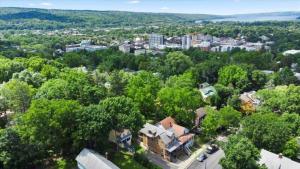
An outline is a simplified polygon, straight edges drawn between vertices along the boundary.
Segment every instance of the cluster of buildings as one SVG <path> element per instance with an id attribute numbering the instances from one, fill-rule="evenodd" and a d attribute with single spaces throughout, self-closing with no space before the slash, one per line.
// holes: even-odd
<path id="1" fill-rule="evenodd" d="M 138 37 L 131 41 L 125 41 L 122 43 L 115 44 L 119 46 L 119 50 L 125 53 L 133 53 L 134 55 L 153 54 L 164 54 L 163 50 L 167 48 L 172 49 L 178 49 L 187 50 L 193 47 L 195 48 L 199 48 L 204 51 L 219 52 L 229 52 L 236 48 L 243 50 L 250 51 L 271 50 L 270 46 L 274 43 L 267 38 L 269 37 L 263 36 L 261 37 L 261 41 L 254 43 L 248 42 L 243 38 L 238 38 L 236 39 L 228 37 L 216 37 L 211 35 L 201 34 L 190 34 L 182 36 L 167 37 L 163 35 L 151 33 L 148 37 L 148 41 L 144 38 Z M 80 44 L 66 45 L 66 52 L 76 52 L 80 51 L 85 50 L 89 52 L 93 52 L 99 50 L 107 49 L 107 46 L 96 45 L 92 45 L 91 40 L 82 40 Z"/>
<path id="2" fill-rule="evenodd" d="M 92 41 L 90 40 L 82 40 L 84 41 L 80 41 L 82 42 L 78 44 L 68 45 L 66 46 L 66 50 L 67 54 L 69 52 L 76 52 L 84 50 L 90 52 L 92 52 L 100 50 L 107 49 L 107 46 L 96 45 L 92 45 Z"/>
<path id="3" fill-rule="evenodd" d="M 167 48 L 188 50 L 192 47 L 199 48 L 204 51 L 221 52 L 229 52 L 236 48 L 243 50 L 250 51 L 271 50 L 270 46 L 274 43 L 267 38 L 269 37 L 263 36 L 261 38 L 261 42 L 251 43 L 253 42 L 248 42 L 243 38 L 238 38 L 236 39 L 228 37 L 216 37 L 211 35 L 199 34 L 191 34 L 182 36 L 168 37 L 158 34 L 150 34 L 147 42 L 143 40 L 136 44 L 136 41 L 130 42 L 128 41 L 123 44 L 119 46 L 119 49 L 125 53 L 133 53 L 137 54 L 162 50 Z M 134 52 L 138 50 L 138 53 Z"/>
<path id="4" fill-rule="evenodd" d="M 252 42 L 247 42 L 243 37 L 235 39 L 230 37 L 217 37 L 210 35 L 200 34 L 197 34 L 190 36 L 191 46 L 200 48 L 205 51 L 220 52 L 229 52 L 234 49 L 239 49 L 249 51 L 259 51 L 264 49 L 268 50 L 272 49 L 267 45 L 271 45 L 274 43 L 270 41 L 269 40 L 268 42 L 269 38 L 265 36 L 262 36 L 261 39 L 263 41 L 254 43 Z"/>

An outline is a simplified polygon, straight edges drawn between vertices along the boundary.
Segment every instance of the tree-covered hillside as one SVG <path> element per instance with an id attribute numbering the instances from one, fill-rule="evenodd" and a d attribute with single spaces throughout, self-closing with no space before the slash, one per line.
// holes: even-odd
<path id="1" fill-rule="evenodd" d="M 90 11 L 68 10 L 58 10 L 23 8 L 0 8 L 0 29 L 56 29 L 68 27 L 84 27 L 88 28 L 92 26 L 95 27 L 109 27 L 132 26 L 144 26 L 166 24 L 193 23 L 198 20 L 203 20 L 219 18 L 221 16 L 198 14 L 183 14 L 149 13 L 126 12 L 120 11 Z"/>

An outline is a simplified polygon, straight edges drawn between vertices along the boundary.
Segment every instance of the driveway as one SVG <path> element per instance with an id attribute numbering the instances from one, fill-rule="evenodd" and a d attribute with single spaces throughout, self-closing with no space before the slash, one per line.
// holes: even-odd
<path id="1" fill-rule="evenodd" d="M 223 158 L 225 156 L 223 150 L 220 150 L 211 155 L 208 155 L 208 157 L 204 162 L 200 162 L 196 160 L 187 168 L 189 169 L 222 169 L 221 165 L 218 164 L 222 157 Z"/>
<path id="2" fill-rule="evenodd" d="M 163 160 L 161 156 L 152 152 L 148 151 L 147 152 L 147 157 L 149 160 L 151 162 L 159 166 L 164 169 L 187 169 L 196 159 L 201 153 L 205 151 L 207 145 L 203 145 L 201 148 L 196 151 L 190 156 L 188 156 L 184 155 L 179 157 L 176 162 L 170 162 Z"/>

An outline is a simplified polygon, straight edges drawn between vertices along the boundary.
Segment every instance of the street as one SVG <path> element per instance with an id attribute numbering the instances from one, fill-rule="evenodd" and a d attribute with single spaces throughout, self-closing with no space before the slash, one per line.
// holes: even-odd
<path id="1" fill-rule="evenodd" d="M 224 153 L 223 150 L 220 150 L 211 155 L 208 154 L 207 153 L 208 157 L 204 162 L 200 162 L 196 160 L 192 163 L 188 169 L 222 169 L 222 167 L 218 164 L 220 160 L 220 159 L 224 157 Z"/>

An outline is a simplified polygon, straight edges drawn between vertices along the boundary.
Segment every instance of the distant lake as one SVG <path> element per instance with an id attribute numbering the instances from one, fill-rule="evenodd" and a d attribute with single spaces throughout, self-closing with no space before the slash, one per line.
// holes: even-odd
<path id="1" fill-rule="evenodd" d="M 261 16 L 253 15 L 255 16 L 247 15 L 240 15 L 242 16 L 230 17 L 231 18 L 216 19 L 210 20 L 213 22 L 224 22 L 228 21 L 237 22 L 248 22 L 265 21 L 294 21 L 298 19 L 296 18 L 300 16 L 298 15 L 288 15 L 270 16 Z M 299 18 L 298 20 L 300 21 Z"/>

